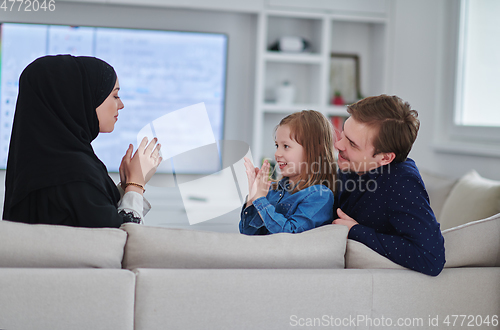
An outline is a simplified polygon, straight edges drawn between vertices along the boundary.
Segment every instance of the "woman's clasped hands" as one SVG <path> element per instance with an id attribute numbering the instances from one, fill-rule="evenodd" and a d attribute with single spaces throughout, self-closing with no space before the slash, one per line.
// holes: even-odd
<path id="1" fill-rule="evenodd" d="M 133 146 L 131 143 L 123 158 L 119 169 L 121 184 L 122 188 L 143 193 L 144 188 L 140 189 L 138 185 L 144 187 L 147 182 L 149 181 L 156 171 L 162 160 L 160 153 L 161 144 L 157 144 L 157 138 L 155 138 L 148 144 L 148 138 L 144 137 L 135 153 L 132 156 L 133 150 Z M 127 183 L 133 183 L 134 185 L 127 185 Z"/>
<path id="2" fill-rule="evenodd" d="M 265 160 L 261 168 L 254 167 L 251 161 L 246 157 L 244 157 L 244 163 L 248 180 L 249 194 L 248 194 L 246 207 L 250 206 L 254 200 L 257 200 L 258 198 L 267 196 L 271 183 L 269 180 L 270 166 L 269 161 Z"/>

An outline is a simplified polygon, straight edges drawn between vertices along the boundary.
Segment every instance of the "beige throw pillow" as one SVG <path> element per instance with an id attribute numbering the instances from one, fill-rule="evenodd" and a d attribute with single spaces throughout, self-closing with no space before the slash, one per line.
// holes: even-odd
<path id="1" fill-rule="evenodd" d="M 344 268 L 344 256 L 346 247 L 347 227 L 339 225 L 327 225 L 297 234 L 282 233 L 263 236 L 250 236 L 234 233 L 203 232 L 181 229 L 177 229 L 143 226 L 125 223 L 122 227 L 128 234 L 123 265 L 125 269 L 146 268 L 216 268 L 220 269 L 235 268 L 267 268 L 271 269 L 282 268 Z"/>
<path id="2" fill-rule="evenodd" d="M 453 228 L 443 231 L 443 236 L 445 240 L 445 249 L 446 261 L 445 268 L 466 267 L 500 267 L 500 213 L 489 218 L 472 222 Z"/>
<path id="3" fill-rule="evenodd" d="M 351 239 L 347 239 L 347 246 L 345 258 L 345 268 L 366 269 L 407 269 L 397 264 L 385 257 L 376 252 L 364 244 L 360 242 Z"/>
<path id="4" fill-rule="evenodd" d="M 430 201 L 430 205 L 433 211 L 436 218 L 439 219 L 445 202 L 449 195 L 452 189 L 458 180 L 454 179 L 450 179 L 442 176 L 436 175 L 427 171 L 423 170 L 420 173 L 425 185 L 426 190 L 428 194 Z"/>
<path id="5" fill-rule="evenodd" d="M 441 230 L 448 229 L 473 221 L 487 218 L 500 212 L 500 182 L 481 177 L 476 171 L 472 170 L 462 177 L 453 188 L 443 206 L 442 211 L 438 220 L 441 225 Z"/>
<path id="6" fill-rule="evenodd" d="M 111 228 L 80 228 L 65 226 L 29 224 L 0 220 L 0 267 L 21 268 L 25 267 L 38 268 L 120 268 L 127 235 L 122 230 Z"/>

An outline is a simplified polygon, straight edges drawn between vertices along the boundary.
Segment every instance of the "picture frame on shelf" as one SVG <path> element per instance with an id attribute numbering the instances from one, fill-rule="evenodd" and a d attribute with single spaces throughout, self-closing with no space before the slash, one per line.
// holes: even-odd
<path id="1" fill-rule="evenodd" d="M 360 88 L 360 62 L 358 54 L 336 53 L 331 52 L 330 61 L 330 103 L 337 105 L 351 104 L 362 98 Z"/>

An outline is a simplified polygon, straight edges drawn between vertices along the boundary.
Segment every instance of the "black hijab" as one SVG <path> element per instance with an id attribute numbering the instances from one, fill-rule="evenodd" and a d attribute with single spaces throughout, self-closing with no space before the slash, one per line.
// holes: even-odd
<path id="1" fill-rule="evenodd" d="M 109 95 L 113 90 L 117 77 L 114 69 L 104 61 L 93 57 L 76 57 L 69 55 L 58 55 L 38 58 L 24 69 L 19 79 L 19 91 L 14 118 L 7 165 L 5 188 L 4 219 L 9 219 L 10 210 L 31 192 L 44 188 L 79 181 L 83 181 L 91 184 L 103 192 L 116 207 L 119 198 L 119 192 L 108 174 L 105 166 L 94 153 L 91 143 L 99 134 L 99 125 L 96 109 Z"/>

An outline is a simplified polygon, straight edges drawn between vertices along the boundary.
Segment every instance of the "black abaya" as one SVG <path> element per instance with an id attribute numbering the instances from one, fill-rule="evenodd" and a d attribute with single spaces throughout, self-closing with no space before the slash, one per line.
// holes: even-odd
<path id="1" fill-rule="evenodd" d="M 91 57 L 74 57 L 70 55 L 58 55 L 39 58 L 26 67 L 21 75 L 8 158 L 5 187 L 4 219 L 18 222 L 56 224 L 89 227 L 118 227 L 128 218 L 117 213 L 117 203 L 120 197 L 118 190 L 108 174 L 105 166 L 94 153 L 91 143 L 99 134 L 99 123 L 95 109 L 106 99 L 113 89 L 116 81 L 116 74 L 113 68 L 104 61 Z"/>

